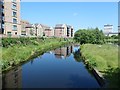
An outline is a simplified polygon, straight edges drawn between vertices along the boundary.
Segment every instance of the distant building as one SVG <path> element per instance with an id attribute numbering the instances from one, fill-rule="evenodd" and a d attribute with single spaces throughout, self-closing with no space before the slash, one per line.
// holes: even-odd
<path id="1" fill-rule="evenodd" d="M 29 37 L 34 36 L 35 35 L 34 26 L 33 28 L 32 24 L 28 24 L 25 28 L 26 30 L 26 36 Z"/>
<path id="2" fill-rule="evenodd" d="M 7 36 L 10 36 L 15 37 L 21 35 L 21 30 L 20 19 L 21 21 L 20 14 L 20 0 L 0 0 L 0 14 L 1 12 L 0 17 L 1 18 L 0 22 L 1 26 L 0 24 L 0 34 Z"/>
<path id="3" fill-rule="evenodd" d="M 107 24 L 105 25 L 104 26 L 104 33 L 106 36 L 113 31 L 113 25 Z"/>
<path id="4" fill-rule="evenodd" d="M 54 31 L 55 29 L 54 33 L 55 37 L 59 37 L 68 38 L 73 38 L 74 36 L 74 30 L 72 26 L 64 24 L 58 24 L 56 25 Z"/>
<path id="5" fill-rule="evenodd" d="M 48 37 L 53 37 L 54 35 L 54 29 L 52 28 L 46 28 L 44 31 L 45 36 Z"/>
<path id="6" fill-rule="evenodd" d="M 21 20 L 21 35 L 24 36 L 28 36 L 29 32 L 28 30 L 30 29 L 27 28 L 25 28 L 31 24 L 27 21 L 23 20 Z"/>
<path id="7" fill-rule="evenodd" d="M 120 33 L 120 26 L 118 26 L 118 33 Z"/>
<path id="8" fill-rule="evenodd" d="M 56 25 L 54 31 L 55 29 L 54 33 L 55 37 L 66 37 L 67 31 L 67 25 L 65 24 L 58 24 Z"/>
<path id="9" fill-rule="evenodd" d="M 35 23 L 37 24 L 33 24 L 33 25 L 35 32 L 35 36 L 39 37 L 43 37 L 44 28 L 45 27 L 41 24 Z"/>
<path id="10" fill-rule="evenodd" d="M 51 28 L 49 26 L 41 24 L 36 23 L 34 24 L 30 24 L 29 22 L 25 21 L 21 21 L 21 29 L 22 27 L 21 34 L 22 36 L 35 37 L 43 37 L 45 33 L 46 36 L 53 36 L 54 34 L 55 33 L 51 32 Z"/>
<path id="11" fill-rule="evenodd" d="M 74 31 L 72 26 L 68 25 L 67 26 L 67 37 L 71 37 L 69 38 L 74 37 Z"/>
<path id="12" fill-rule="evenodd" d="M 114 35 L 118 36 L 118 32 L 110 32 L 110 34 L 109 32 L 107 36 L 111 36 L 110 37 Z"/>
<path id="13" fill-rule="evenodd" d="M 2 27 L 3 19 L 2 21 L 3 14 L 2 16 L 3 12 L 2 9 L 3 11 L 3 4 L 2 0 L 0 0 L 0 34 L 4 33 L 2 32 L 3 30 L 2 31 Z"/>

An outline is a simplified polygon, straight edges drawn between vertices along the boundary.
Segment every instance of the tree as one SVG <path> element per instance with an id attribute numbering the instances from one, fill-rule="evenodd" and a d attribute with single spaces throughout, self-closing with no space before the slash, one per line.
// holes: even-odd
<path id="1" fill-rule="evenodd" d="M 80 42 L 80 44 L 89 43 L 96 44 L 100 44 L 104 43 L 104 37 L 105 37 L 101 29 L 100 31 L 98 28 L 93 29 L 93 28 L 89 29 L 81 29 L 76 32 L 75 31 L 75 35 L 74 38 L 76 42 Z"/>

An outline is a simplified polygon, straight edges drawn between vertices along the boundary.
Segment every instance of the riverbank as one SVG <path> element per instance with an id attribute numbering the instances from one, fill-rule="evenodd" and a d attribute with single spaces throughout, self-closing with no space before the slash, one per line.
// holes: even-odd
<path id="1" fill-rule="evenodd" d="M 9 39 L 11 40 L 6 39 L 2 41 L 4 41 L 3 44 L 1 55 L 2 55 L 1 57 L 2 71 L 5 71 L 11 69 L 11 68 L 20 64 L 27 61 L 32 59 L 40 55 L 48 50 L 53 49 L 65 44 L 72 42 L 72 40 L 66 40 L 58 38 L 49 38 L 45 39 L 37 38 L 26 39 L 22 38 L 23 39 L 17 39 L 19 40 L 13 39 Z"/>
<path id="2" fill-rule="evenodd" d="M 88 65 L 98 70 L 103 76 L 103 77 L 107 79 L 109 83 L 108 87 L 119 87 L 118 82 L 119 79 L 116 79 L 116 77 L 120 74 L 119 70 L 120 71 L 118 68 L 118 47 L 115 45 L 110 45 L 106 44 L 102 45 L 88 44 L 83 44 L 85 45 L 81 45 L 81 51 L 82 55 L 84 58 L 86 64 L 90 64 Z"/>

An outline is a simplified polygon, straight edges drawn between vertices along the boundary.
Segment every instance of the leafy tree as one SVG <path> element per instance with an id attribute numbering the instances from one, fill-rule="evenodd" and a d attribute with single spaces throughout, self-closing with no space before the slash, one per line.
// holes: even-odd
<path id="1" fill-rule="evenodd" d="M 89 28 L 87 29 L 81 29 L 76 32 L 75 33 L 75 34 L 74 38 L 76 42 L 80 42 L 80 44 L 89 43 L 96 44 L 100 44 L 104 43 L 104 39 L 105 37 L 101 29 L 100 31 L 98 28 L 92 29 L 94 28 Z"/>

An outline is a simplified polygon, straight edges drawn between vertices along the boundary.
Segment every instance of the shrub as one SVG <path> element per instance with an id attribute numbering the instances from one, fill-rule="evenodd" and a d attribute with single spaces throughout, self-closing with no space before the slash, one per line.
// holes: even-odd
<path id="1" fill-rule="evenodd" d="M 22 37 L 20 38 L 2 38 L 2 47 L 6 47 L 13 46 L 17 44 L 26 45 L 31 44 L 38 45 L 38 41 L 42 41 L 44 39 L 42 38 L 35 38 L 37 37 L 30 38 L 26 38 Z M 35 43 L 35 41 L 36 41 L 36 42 Z"/>

